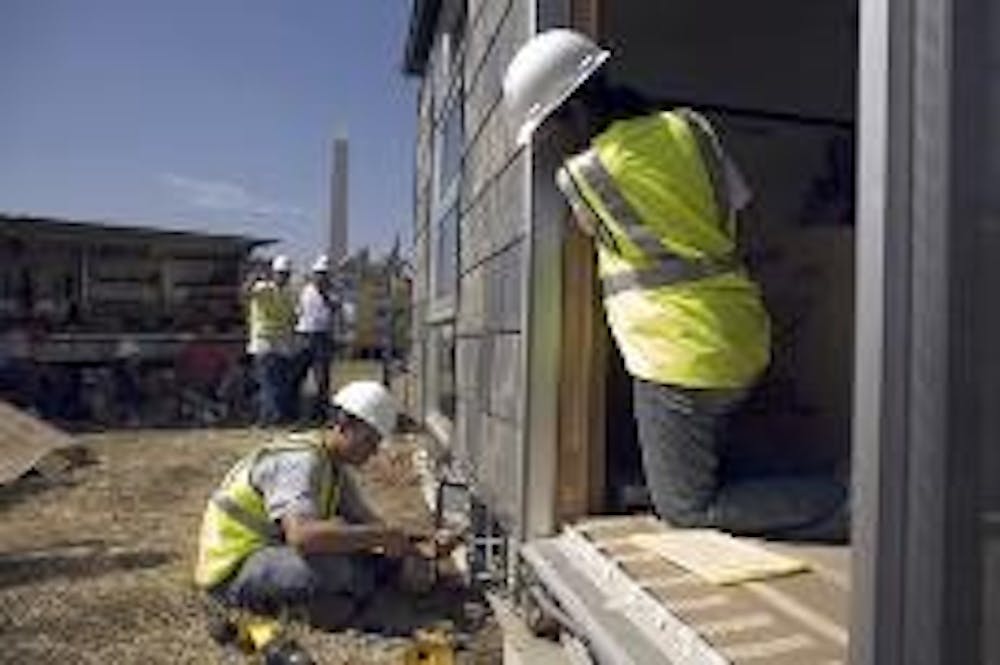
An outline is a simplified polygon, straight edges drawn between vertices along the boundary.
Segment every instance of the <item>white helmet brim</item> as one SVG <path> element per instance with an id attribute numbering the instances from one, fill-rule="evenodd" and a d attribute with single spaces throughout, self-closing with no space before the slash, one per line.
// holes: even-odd
<path id="1" fill-rule="evenodd" d="M 525 146 L 529 144 L 536 130 L 556 111 L 586 82 L 600 69 L 609 58 L 611 54 L 608 50 L 603 50 L 582 62 L 579 75 L 555 98 L 549 104 L 538 104 L 530 109 L 527 117 L 521 125 L 516 136 L 516 142 L 518 146 Z"/>

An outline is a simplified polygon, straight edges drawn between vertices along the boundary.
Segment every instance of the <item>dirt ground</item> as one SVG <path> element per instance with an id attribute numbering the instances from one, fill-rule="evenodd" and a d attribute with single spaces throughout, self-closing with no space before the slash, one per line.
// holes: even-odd
<path id="1" fill-rule="evenodd" d="M 230 465 L 243 453 L 268 438 L 269 434 L 251 430 L 191 430 L 183 431 L 130 431 L 80 436 L 95 461 L 74 469 L 58 482 L 29 477 L 0 489 L 0 663 L 189 663 L 252 662 L 219 649 L 206 634 L 201 608 L 190 580 L 198 526 L 206 498 Z M 372 461 L 364 471 L 365 483 L 390 520 L 411 523 L 430 520 L 409 462 L 416 447 L 413 439 L 403 438 Z M 294 631 L 320 664 L 398 663 L 410 641 L 355 629 L 334 633 L 321 633 L 298 626 Z M 498 631 L 490 620 L 470 636 L 470 648 L 459 654 L 459 663 L 500 663 Z M 428 624 L 454 618 L 457 592 L 417 601 L 418 618 Z M 388 601 L 388 612 L 400 607 L 397 599 Z"/>

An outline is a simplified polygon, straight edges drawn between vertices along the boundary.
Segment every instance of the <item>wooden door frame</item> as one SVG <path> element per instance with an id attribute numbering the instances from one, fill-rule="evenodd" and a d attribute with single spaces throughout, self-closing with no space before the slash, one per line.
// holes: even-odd
<path id="1" fill-rule="evenodd" d="M 559 413 L 556 470 L 557 477 L 556 522 L 568 521 L 603 509 L 605 501 L 605 476 L 606 456 L 605 423 L 606 370 L 609 339 L 603 315 L 593 243 L 568 223 L 563 250 L 562 339 L 559 378 Z M 601 0 L 572 0 L 570 4 L 571 26 L 596 38 L 599 34 Z"/>

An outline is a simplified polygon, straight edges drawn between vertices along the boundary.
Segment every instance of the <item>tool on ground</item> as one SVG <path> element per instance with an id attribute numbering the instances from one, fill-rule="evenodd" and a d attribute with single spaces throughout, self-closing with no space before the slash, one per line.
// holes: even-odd
<path id="1" fill-rule="evenodd" d="M 455 665 L 455 649 L 454 640 L 449 631 L 438 628 L 419 629 L 413 634 L 414 642 L 404 655 L 404 665 Z"/>
<path id="2" fill-rule="evenodd" d="M 207 610 L 208 631 L 213 640 L 221 646 L 233 646 L 246 655 L 260 654 L 264 665 L 314 665 L 315 661 L 301 645 L 287 635 L 284 620 L 266 617 L 228 609 L 213 600 Z"/>

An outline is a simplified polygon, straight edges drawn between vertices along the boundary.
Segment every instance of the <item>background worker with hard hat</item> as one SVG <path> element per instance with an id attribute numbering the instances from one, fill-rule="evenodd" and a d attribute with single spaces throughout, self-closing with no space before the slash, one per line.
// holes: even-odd
<path id="1" fill-rule="evenodd" d="M 545 137 L 567 156 L 555 177 L 581 230 L 595 239 L 607 321 L 634 384 L 634 414 L 647 484 L 656 513 L 674 525 L 718 527 L 735 533 L 842 537 L 845 489 L 831 478 L 797 475 L 735 479 L 723 473 L 725 420 L 768 366 L 770 354 L 770 323 L 759 289 L 740 261 L 737 244 L 737 213 L 749 202 L 749 192 L 708 120 L 690 109 L 655 111 L 637 93 L 609 86 L 599 70 L 611 54 L 580 33 L 558 28 L 537 35 L 521 48 L 509 65 L 503 83 L 505 103 L 519 129 L 517 141 L 525 145 L 548 117 Z"/>
<path id="2" fill-rule="evenodd" d="M 304 610 L 314 625 L 339 628 L 355 607 L 376 589 L 382 561 L 425 552 L 421 545 L 441 534 L 412 533 L 384 525 L 365 499 L 350 468 L 364 464 L 376 451 L 380 441 L 392 434 L 398 414 L 394 399 L 380 383 L 362 380 L 345 386 L 335 395 L 329 428 L 311 434 L 291 434 L 246 456 L 231 469 L 209 501 L 202 523 L 194 582 L 220 602 L 262 614 L 280 614 L 288 610 Z"/>
<path id="3" fill-rule="evenodd" d="M 307 374 L 311 372 L 316 389 L 316 393 L 307 416 L 314 422 L 322 422 L 325 418 L 329 401 L 330 369 L 333 358 L 333 320 L 339 304 L 330 281 L 330 267 L 327 255 L 320 255 L 312 265 L 312 274 L 300 291 L 297 308 L 296 334 L 300 339 L 299 345 L 302 350 L 294 383 L 294 389 L 297 395 Z"/>
<path id="4" fill-rule="evenodd" d="M 289 285 L 292 269 L 291 261 L 287 256 L 277 255 L 271 262 L 270 275 L 266 277 L 253 276 L 244 289 L 248 312 L 248 340 L 247 351 L 254 361 L 255 378 L 258 385 L 258 424 L 267 426 L 289 420 L 293 415 L 293 397 L 291 387 L 291 360 L 293 351 L 295 316 L 294 296 Z"/>

